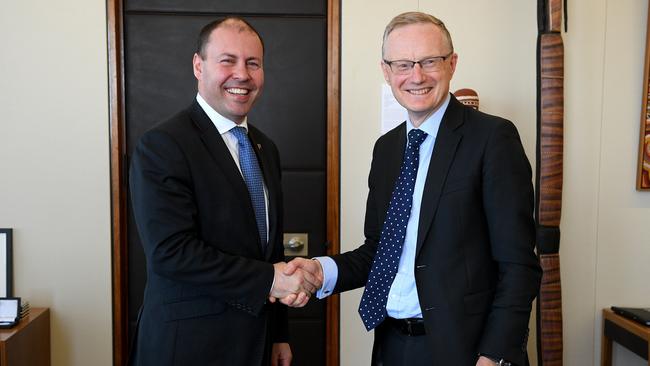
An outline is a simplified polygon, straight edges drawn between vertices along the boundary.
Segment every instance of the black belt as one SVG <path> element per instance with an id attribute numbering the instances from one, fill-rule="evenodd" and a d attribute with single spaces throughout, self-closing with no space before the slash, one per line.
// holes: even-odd
<path id="1" fill-rule="evenodd" d="M 389 317 L 385 318 L 384 323 L 396 329 L 405 335 L 412 336 L 421 336 L 426 334 L 423 318 L 419 318 L 397 319 Z"/>

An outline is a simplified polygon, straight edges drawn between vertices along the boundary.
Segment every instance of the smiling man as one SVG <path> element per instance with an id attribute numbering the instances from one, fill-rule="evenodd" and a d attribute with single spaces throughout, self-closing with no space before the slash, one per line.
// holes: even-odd
<path id="1" fill-rule="evenodd" d="M 249 123 L 246 117 L 261 93 L 264 83 L 264 56 L 262 39 L 250 24 L 239 18 L 231 17 L 207 24 L 200 32 L 197 50 L 193 58 L 193 70 L 198 83 L 198 95 L 190 107 L 150 130 L 142 136 L 133 154 L 130 177 L 133 211 L 147 261 L 147 281 L 143 305 L 139 316 L 132 365 L 193 365 L 289 366 L 292 356 L 287 340 L 286 306 L 270 303 L 269 298 L 290 298 L 298 293 L 309 294 L 315 288 L 304 280 L 310 275 L 298 272 L 291 277 L 283 275 L 282 219 L 283 215 L 278 150 L 271 140 Z"/>
<path id="2" fill-rule="evenodd" d="M 461 104 L 448 92 L 458 59 L 448 30 L 439 19 L 425 13 L 412 12 L 398 15 L 386 27 L 383 40 L 381 69 L 396 99 L 408 111 L 408 119 L 376 141 L 368 182 L 369 189 L 365 219 L 365 243 L 355 250 L 329 258 L 297 259 L 289 263 L 285 275 L 302 268 L 324 283 L 318 293 L 319 298 L 366 285 L 359 308 L 360 317 L 368 330 L 375 330 L 372 365 L 395 366 L 453 365 L 457 366 L 526 365 L 527 328 L 533 300 L 538 292 L 541 272 L 534 250 L 533 193 L 530 167 L 514 125 L 507 120 L 482 113 Z"/>

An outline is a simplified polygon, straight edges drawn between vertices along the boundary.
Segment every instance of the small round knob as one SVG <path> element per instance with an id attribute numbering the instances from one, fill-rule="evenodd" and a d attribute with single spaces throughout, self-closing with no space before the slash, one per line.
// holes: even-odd
<path id="1" fill-rule="evenodd" d="M 304 246 L 304 242 L 299 239 L 301 238 L 297 237 L 292 237 L 288 242 L 284 244 L 285 249 L 287 249 L 293 251 L 300 251 Z"/>

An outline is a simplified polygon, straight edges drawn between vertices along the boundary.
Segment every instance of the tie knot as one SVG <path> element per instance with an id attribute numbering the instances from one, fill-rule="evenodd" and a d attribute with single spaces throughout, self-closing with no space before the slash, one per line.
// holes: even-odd
<path id="1" fill-rule="evenodd" d="M 245 142 L 247 138 L 247 132 L 245 128 L 240 126 L 237 126 L 233 128 L 232 127 L 231 131 L 238 141 L 241 144 L 245 143 Z"/>
<path id="2" fill-rule="evenodd" d="M 427 134 L 427 133 L 421 130 L 417 129 L 412 129 L 408 134 L 408 141 L 409 145 L 411 145 L 415 148 L 419 148 L 419 147 L 426 138 Z"/>

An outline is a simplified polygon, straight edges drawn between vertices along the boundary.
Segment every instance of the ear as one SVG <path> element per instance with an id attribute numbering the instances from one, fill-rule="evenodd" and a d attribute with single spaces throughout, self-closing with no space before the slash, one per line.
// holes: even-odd
<path id="1" fill-rule="evenodd" d="M 452 77 L 455 71 L 458 59 L 458 55 L 455 53 L 454 52 L 451 56 L 450 62 L 451 72 Z"/>
<path id="2" fill-rule="evenodd" d="M 202 66 L 203 60 L 199 54 L 195 53 L 193 57 L 192 63 L 193 65 L 193 71 L 194 75 L 197 80 L 201 80 L 202 70 Z"/>

